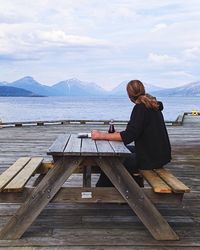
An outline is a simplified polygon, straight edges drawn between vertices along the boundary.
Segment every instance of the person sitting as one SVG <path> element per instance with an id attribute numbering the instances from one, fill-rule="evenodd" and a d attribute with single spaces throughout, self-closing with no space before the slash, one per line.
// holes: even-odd
<path id="1" fill-rule="evenodd" d="M 92 139 L 97 140 L 102 140 L 123 141 L 126 146 L 132 153 L 130 157 L 127 157 L 123 163 L 126 168 L 140 186 L 144 186 L 142 177 L 139 172 L 139 170 L 148 170 L 160 168 L 171 161 L 171 147 L 162 112 L 163 108 L 162 102 L 157 101 L 155 97 L 153 97 L 145 92 L 145 88 L 142 82 L 138 80 L 131 80 L 127 85 L 127 93 L 130 100 L 135 104 L 132 111 L 130 118 L 125 130 L 120 132 L 110 133 L 102 132 L 94 129 L 91 133 Z M 101 171 L 100 177 L 96 185 L 98 187 L 109 187 L 113 185 L 107 176 Z M 133 142 L 136 145 L 128 145 Z"/>

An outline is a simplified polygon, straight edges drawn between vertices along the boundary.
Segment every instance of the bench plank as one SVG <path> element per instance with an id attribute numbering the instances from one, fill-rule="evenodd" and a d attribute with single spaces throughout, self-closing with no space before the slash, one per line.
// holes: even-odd
<path id="1" fill-rule="evenodd" d="M 30 161 L 30 157 L 22 157 L 18 159 L 17 160 L 14 164 L 13 164 L 5 171 L 0 175 L 0 193 L 8 183 L 18 174 L 21 169 L 23 169 L 26 164 Z"/>
<path id="2" fill-rule="evenodd" d="M 152 170 L 140 170 L 140 172 L 141 172 L 143 176 L 151 186 L 153 188 L 154 192 L 159 193 L 170 193 L 172 192 L 172 188 L 167 185 L 158 175 L 157 173 Z"/>
<path id="3" fill-rule="evenodd" d="M 34 172 L 40 165 L 43 160 L 43 158 L 41 157 L 33 157 L 19 173 L 5 186 L 4 191 L 9 192 L 18 192 L 22 191 L 23 188 L 27 182 Z"/>
<path id="4" fill-rule="evenodd" d="M 169 185 L 173 190 L 173 192 L 178 193 L 186 192 L 190 192 L 190 188 L 188 187 L 174 176 L 170 171 L 163 168 L 161 169 L 155 169 L 154 171 Z"/>

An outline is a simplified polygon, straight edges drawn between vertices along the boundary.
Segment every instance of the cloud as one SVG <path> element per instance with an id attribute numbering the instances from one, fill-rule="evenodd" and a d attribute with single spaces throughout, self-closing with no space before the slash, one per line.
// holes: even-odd
<path id="1" fill-rule="evenodd" d="M 168 25 L 164 23 L 160 23 L 158 24 L 157 24 L 153 27 L 152 32 L 157 32 L 164 29 L 168 27 Z"/>
<path id="2" fill-rule="evenodd" d="M 148 56 L 148 60 L 153 63 L 158 64 L 163 64 L 161 65 L 170 64 L 174 64 L 172 65 L 179 63 L 179 60 L 175 57 L 164 54 L 160 55 L 162 54 L 150 53 Z"/>
<path id="3" fill-rule="evenodd" d="M 192 47 L 192 48 L 184 50 L 183 53 L 183 55 L 186 59 L 191 60 L 198 59 L 199 61 L 200 55 L 200 47 Z"/>
<path id="4" fill-rule="evenodd" d="M 13 81 L 20 76 L 33 74 L 39 81 L 47 82 L 57 78 L 81 77 L 85 80 L 98 82 L 106 86 L 110 81 L 112 86 L 127 78 L 137 77 L 158 85 L 166 77 L 173 83 L 181 81 L 185 78 L 189 79 L 188 73 L 200 80 L 199 65 L 200 31 L 199 27 L 200 19 L 200 4 L 199 0 L 184 1 L 180 0 L 168 0 L 164 1 L 156 0 L 142 1 L 122 0 L 81 0 L 71 1 L 61 0 L 57 1 L 51 0 L 36 0 L 32 1 L 20 0 L 0 0 L 0 59 L 4 69 L 1 74 L 1 80 Z M 171 75 L 164 75 L 171 71 Z"/>
<path id="5" fill-rule="evenodd" d="M 191 74 L 187 72 L 183 71 L 168 71 L 170 72 L 165 72 L 161 74 L 164 76 L 177 77 L 181 77 L 186 79 L 187 78 L 192 79 L 194 76 Z"/>
<path id="6" fill-rule="evenodd" d="M 0 54 L 0 61 L 5 62 L 23 61 L 28 61 L 28 62 L 32 61 L 36 61 L 40 60 L 40 59 L 33 55 L 29 55 L 29 56 L 25 54 L 26 55 L 21 54 L 17 55 L 16 53 L 16 55 L 8 54 Z"/>
<path id="7" fill-rule="evenodd" d="M 54 31 L 49 31 L 37 32 L 36 34 L 39 40 L 40 40 L 43 42 L 47 42 L 57 44 L 67 44 L 71 45 L 94 46 L 106 45 L 109 43 L 102 39 L 97 39 L 90 37 L 86 36 L 70 35 L 66 34 L 64 31 L 60 30 L 52 30 Z"/>
<path id="8" fill-rule="evenodd" d="M 29 57 L 31 61 L 33 57 L 34 58 L 45 57 L 49 55 L 49 53 L 59 53 L 66 52 L 67 49 L 69 53 L 78 53 L 82 50 L 101 49 L 111 46 L 109 42 L 104 39 L 98 38 L 94 38 L 89 36 L 81 35 L 72 35 L 62 30 L 53 30 L 48 27 L 44 27 L 41 25 L 36 26 L 38 29 L 30 29 L 32 25 L 23 25 L 23 28 L 19 24 L 12 26 L 5 24 L 0 26 L 0 54 L 6 58 L 7 54 L 7 58 L 6 62 L 9 58 L 12 60 L 23 60 L 27 61 Z"/>

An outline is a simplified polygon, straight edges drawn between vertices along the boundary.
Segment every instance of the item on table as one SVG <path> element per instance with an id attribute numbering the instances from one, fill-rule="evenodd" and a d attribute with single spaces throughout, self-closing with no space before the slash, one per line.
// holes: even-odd
<path id="1" fill-rule="evenodd" d="M 78 133 L 78 138 L 91 138 L 91 133 Z"/>
<path id="2" fill-rule="evenodd" d="M 109 124 L 110 124 L 109 128 L 108 133 L 114 133 L 115 132 L 114 123 L 113 122 L 115 121 L 111 120 Z"/>

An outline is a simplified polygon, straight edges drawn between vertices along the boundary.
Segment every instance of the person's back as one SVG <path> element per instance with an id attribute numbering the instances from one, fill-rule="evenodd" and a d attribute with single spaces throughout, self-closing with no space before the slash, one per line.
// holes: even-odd
<path id="1" fill-rule="evenodd" d="M 141 104 L 136 104 L 135 109 L 140 109 L 140 116 L 144 118 L 142 122 L 140 118 L 140 135 L 135 139 L 134 138 L 135 143 L 135 147 L 136 153 L 138 160 L 139 169 L 148 169 L 159 168 L 168 163 L 171 159 L 171 148 L 163 117 L 162 113 L 159 109 L 155 110 L 150 108 L 146 108 L 142 102 Z M 138 125 L 138 120 L 133 117 L 134 121 L 133 123 L 137 123 Z"/>

